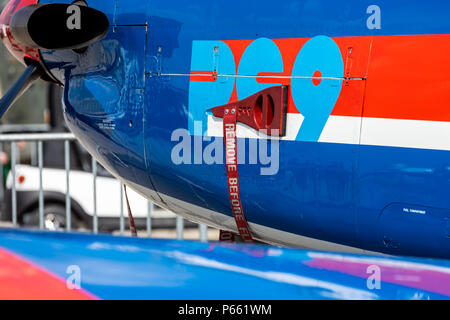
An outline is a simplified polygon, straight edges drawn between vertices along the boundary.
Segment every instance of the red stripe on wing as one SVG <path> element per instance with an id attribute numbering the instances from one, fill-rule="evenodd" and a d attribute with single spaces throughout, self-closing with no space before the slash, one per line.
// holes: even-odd
<path id="1" fill-rule="evenodd" d="M 0 300 L 87 300 L 98 299 L 84 290 L 69 290 L 64 280 L 10 252 L 0 248 Z"/>

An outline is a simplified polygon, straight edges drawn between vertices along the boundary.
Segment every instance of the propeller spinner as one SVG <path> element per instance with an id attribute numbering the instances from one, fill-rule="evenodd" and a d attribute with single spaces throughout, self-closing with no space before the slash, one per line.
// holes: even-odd
<path id="1" fill-rule="evenodd" d="M 109 28 L 109 22 L 107 18 L 102 12 L 88 7 L 84 1 L 79 1 L 72 4 L 38 4 L 38 0 L 12 0 L 5 8 L 0 17 L 0 37 L 11 54 L 27 67 L 25 71 L 0 101 L 0 119 L 4 115 L 15 101 L 36 81 L 47 76 L 45 65 L 41 61 L 39 49 L 61 50 L 65 49 L 82 50 L 92 44 L 105 38 Z"/>

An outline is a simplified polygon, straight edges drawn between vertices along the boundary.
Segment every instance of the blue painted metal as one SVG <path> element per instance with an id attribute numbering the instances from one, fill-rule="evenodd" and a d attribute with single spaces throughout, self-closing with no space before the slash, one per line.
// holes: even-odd
<path id="1" fill-rule="evenodd" d="M 318 253 L 298 250 L 242 245 L 224 245 L 188 242 L 123 238 L 119 237 L 15 231 L 0 229 L 0 249 L 5 249 L 62 279 L 68 279 L 70 266 L 76 266 L 81 272 L 81 288 L 102 299 L 154 299 L 158 300 L 197 299 L 273 299 L 277 300 L 304 299 L 450 299 L 449 288 L 439 289 L 436 285 L 437 280 L 444 285 L 449 282 L 450 264 L 444 261 L 422 260 Z M 368 266 L 378 263 L 385 276 L 382 280 L 380 289 L 369 290 L 367 280 L 371 273 L 367 274 Z M 337 271 L 324 269 L 323 262 L 329 263 L 339 261 Z M 413 275 L 414 281 L 406 280 Z"/>
<path id="2" fill-rule="evenodd" d="M 65 110 L 70 127 L 102 164 L 116 175 L 135 184 L 192 204 L 231 216 L 227 197 L 225 167 L 221 165 L 174 165 L 171 159 L 171 151 L 175 144 L 170 139 L 175 129 L 188 128 L 190 115 L 187 109 L 189 94 L 200 94 L 190 90 L 189 75 L 191 68 L 192 43 L 196 40 L 312 37 L 322 33 L 331 36 L 370 36 L 375 32 L 366 28 L 364 13 L 371 1 L 349 1 L 342 3 L 329 0 L 306 1 L 229 1 L 225 7 L 220 1 L 199 0 L 187 6 L 185 1 L 127 1 L 127 7 L 123 7 L 124 0 L 107 2 L 91 0 L 88 4 L 106 13 L 112 25 L 108 37 L 81 55 L 68 51 L 43 51 L 42 55 L 52 73 L 66 84 L 64 96 Z M 276 178 L 259 176 L 260 166 L 240 165 L 242 197 L 247 218 L 251 222 L 296 234 L 367 249 L 390 253 L 450 258 L 450 240 L 445 222 L 450 216 L 450 185 L 450 152 L 413 149 L 283 141 L 280 145 L 280 170 Z M 450 30 L 447 14 L 450 2 L 439 0 L 439 5 L 416 1 L 380 1 L 378 5 L 383 6 L 383 29 L 376 31 L 378 35 L 444 34 Z M 410 219 L 399 216 L 399 210 L 409 209 L 420 210 L 426 206 L 429 215 Z M 245 18 L 236 20 L 237 13 L 245 13 Z"/>
<path id="3" fill-rule="evenodd" d="M 29 65 L 17 81 L 12 88 L 9 89 L 6 93 L 0 100 L 0 118 L 4 116 L 9 109 L 13 104 L 29 86 L 39 79 L 42 74 L 42 70 L 41 70 L 35 65 Z"/>

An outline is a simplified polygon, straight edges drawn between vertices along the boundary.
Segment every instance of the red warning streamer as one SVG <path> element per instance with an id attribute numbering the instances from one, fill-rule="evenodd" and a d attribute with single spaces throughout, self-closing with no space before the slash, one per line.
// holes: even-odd
<path id="1" fill-rule="evenodd" d="M 138 237 L 137 230 L 135 224 L 134 218 L 133 217 L 131 208 L 130 203 L 128 198 L 127 187 L 128 186 L 124 185 L 124 190 L 126 201 L 128 211 L 129 223 L 131 235 L 134 237 Z"/>
<path id="2" fill-rule="evenodd" d="M 243 210 L 240 196 L 238 168 L 237 149 L 237 137 L 236 133 L 237 127 L 237 111 L 235 107 L 225 108 L 223 121 L 224 137 L 225 155 L 227 175 L 228 191 L 232 210 L 240 236 L 245 243 L 253 243 L 253 239 Z M 221 234 L 221 238 L 226 236 L 225 234 Z"/>

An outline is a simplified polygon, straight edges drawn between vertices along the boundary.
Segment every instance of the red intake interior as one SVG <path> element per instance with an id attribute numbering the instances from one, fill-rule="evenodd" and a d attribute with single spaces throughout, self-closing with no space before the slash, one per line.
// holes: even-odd
<path id="1" fill-rule="evenodd" d="M 25 65 L 29 64 L 29 60 L 40 61 L 39 53 L 37 49 L 27 47 L 21 44 L 15 39 L 11 33 L 10 28 L 10 23 L 13 16 L 16 12 L 26 6 L 31 5 L 37 4 L 39 0 L 12 0 L 3 10 L 0 16 L 0 37 L 7 48 L 12 55 Z"/>
<path id="2" fill-rule="evenodd" d="M 266 89 L 243 100 L 226 105 L 213 108 L 212 111 L 215 117 L 224 118 L 224 116 L 226 111 L 230 112 L 234 109 L 237 114 L 237 122 L 248 126 L 258 131 L 263 131 L 263 133 L 272 136 L 278 136 L 282 137 L 286 135 L 286 122 L 287 108 L 288 86 L 277 86 Z"/>

